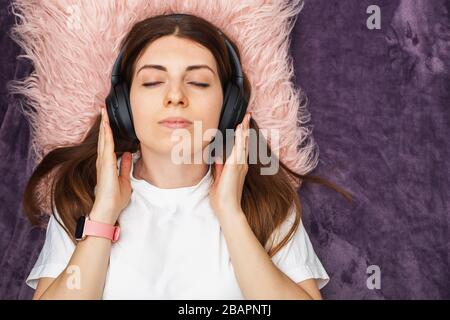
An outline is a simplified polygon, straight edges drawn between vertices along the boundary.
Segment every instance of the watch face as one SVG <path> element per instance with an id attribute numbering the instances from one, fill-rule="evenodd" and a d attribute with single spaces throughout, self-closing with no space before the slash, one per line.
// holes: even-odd
<path id="1" fill-rule="evenodd" d="M 83 238 L 83 234 L 85 222 L 85 216 L 82 216 L 78 219 L 76 227 L 75 236 L 76 240 L 82 240 Z"/>

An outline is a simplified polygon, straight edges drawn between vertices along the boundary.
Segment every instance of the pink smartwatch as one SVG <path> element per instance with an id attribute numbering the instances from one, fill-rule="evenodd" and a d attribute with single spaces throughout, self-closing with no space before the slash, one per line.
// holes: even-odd
<path id="1" fill-rule="evenodd" d="M 90 220 L 88 216 L 82 216 L 78 219 L 76 227 L 75 237 L 77 241 L 84 240 L 89 234 L 90 236 L 103 237 L 109 239 L 114 243 L 119 239 L 120 230 L 120 226 L 115 226 L 108 224 Z"/>

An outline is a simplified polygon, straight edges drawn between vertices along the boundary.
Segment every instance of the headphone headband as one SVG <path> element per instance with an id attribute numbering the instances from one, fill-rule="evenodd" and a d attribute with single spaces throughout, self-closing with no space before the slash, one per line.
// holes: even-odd
<path id="1" fill-rule="evenodd" d="M 122 60 L 123 54 L 124 54 L 124 50 L 122 49 L 119 53 L 113 66 L 111 78 L 111 85 L 113 86 L 117 84 L 120 80 L 121 79 L 120 68 Z"/>

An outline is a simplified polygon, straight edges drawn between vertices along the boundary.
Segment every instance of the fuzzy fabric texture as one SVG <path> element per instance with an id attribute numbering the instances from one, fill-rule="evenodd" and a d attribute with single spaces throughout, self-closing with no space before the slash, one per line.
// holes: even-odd
<path id="1" fill-rule="evenodd" d="M 303 6 L 303 0 L 289 1 L 269 1 L 255 0 L 249 1 L 209 0 L 187 1 L 180 0 L 156 1 L 41 1 L 15 0 L 13 4 L 13 11 L 18 20 L 11 36 L 26 51 L 23 56 L 31 60 L 36 68 L 25 80 L 11 84 L 11 91 L 22 95 L 32 107 L 31 111 L 23 110 L 32 126 L 32 146 L 37 164 L 46 153 L 57 147 L 80 142 L 97 115 L 110 88 L 110 77 L 112 65 L 118 53 L 120 42 L 134 23 L 151 16 L 166 13 L 189 13 L 205 18 L 226 33 L 237 45 L 240 51 L 243 69 L 252 84 L 252 94 L 248 108 L 261 128 L 268 129 L 279 128 L 279 143 L 272 146 L 283 162 L 300 174 L 306 174 L 315 168 L 318 162 L 318 153 L 310 128 L 305 125 L 310 119 L 304 95 L 292 82 L 294 71 L 292 59 L 289 52 L 290 42 L 290 33 L 296 18 Z"/>

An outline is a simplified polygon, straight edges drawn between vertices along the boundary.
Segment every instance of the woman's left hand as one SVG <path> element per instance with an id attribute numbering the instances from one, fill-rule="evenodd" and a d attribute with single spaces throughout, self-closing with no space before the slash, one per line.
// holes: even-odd
<path id="1" fill-rule="evenodd" d="M 210 190 L 209 196 L 211 206 L 219 220 L 228 215 L 242 212 L 241 201 L 244 183 L 248 168 L 247 157 L 248 159 L 249 129 L 249 123 L 251 114 L 247 113 L 241 124 L 238 125 L 235 131 L 235 140 L 233 148 L 230 154 L 224 164 L 215 162 L 216 178 Z"/>

